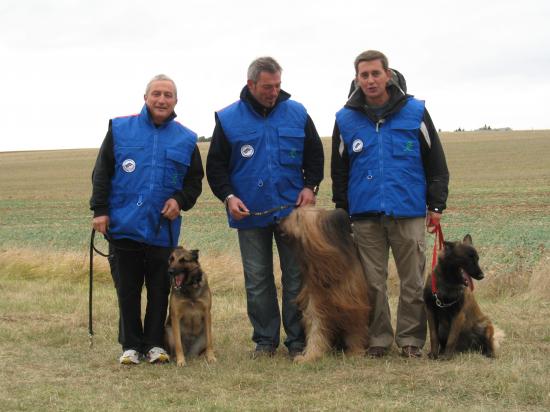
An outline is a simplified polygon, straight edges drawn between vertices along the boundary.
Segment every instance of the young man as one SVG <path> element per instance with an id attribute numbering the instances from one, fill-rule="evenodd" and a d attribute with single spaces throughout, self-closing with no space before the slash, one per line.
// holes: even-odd
<path id="1" fill-rule="evenodd" d="M 430 232 L 439 221 L 447 200 L 449 175 L 441 142 L 423 102 L 405 94 L 393 81 L 386 56 L 378 51 L 370 50 L 360 54 L 355 61 L 357 90 L 337 114 L 333 136 L 331 170 L 333 185 L 333 200 L 337 206 L 347 209 L 352 219 L 354 233 L 371 292 L 373 308 L 369 330 L 370 338 L 368 353 L 371 357 L 384 357 L 394 340 L 386 288 L 390 246 L 395 260 L 401 284 L 395 338 L 403 356 L 420 358 L 426 335 L 426 321 L 422 294 L 425 263 L 425 224 Z"/>
<path id="2" fill-rule="evenodd" d="M 278 231 L 278 221 L 290 213 L 293 206 L 297 207 L 314 204 L 317 188 L 323 177 L 324 156 L 321 142 L 311 118 L 301 104 L 289 99 L 291 95 L 281 90 L 281 67 L 272 57 L 255 59 L 249 67 L 247 85 L 242 89 L 239 100 L 216 114 L 216 123 L 208 156 L 206 169 L 208 181 L 213 192 L 226 205 L 230 227 L 237 229 L 247 293 L 247 312 L 253 327 L 253 340 L 256 345 L 253 357 L 273 355 L 279 344 L 281 318 L 274 279 L 272 244 L 274 237 L 278 250 L 282 272 L 282 320 L 286 335 L 285 343 L 292 358 L 304 348 L 304 332 L 301 323 L 301 315 L 295 303 L 301 284 L 300 270 L 292 250 Z"/>
<path id="3" fill-rule="evenodd" d="M 174 107 L 177 103 L 177 90 L 173 81 L 165 75 L 157 75 L 148 83 L 144 97 L 145 103 L 140 114 L 110 120 L 107 134 L 100 149 L 92 176 L 93 186 L 90 208 L 94 211 L 93 226 L 95 230 L 109 237 L 112 256 L 110 262 L 119 304 L 119 342 L 122 346 L 123 353 L 119 360 L 121 364 L 138 364 L 142 353 L 150 363 L 166 362 L 170 359 L 164 348 L 164 328 L 170 287 L 167 274 L 168 257 L 178 241 L 181 223 L 180 211 L 190 209 L 195 203 L 202 190 L 203 169 L 199 151 L 196 144 L 197 137 L 195 133 L 175 121 Z M 141 318 L 141 293 L 144 281 L 147 289 L 147 305 L 143 324 Z"/>

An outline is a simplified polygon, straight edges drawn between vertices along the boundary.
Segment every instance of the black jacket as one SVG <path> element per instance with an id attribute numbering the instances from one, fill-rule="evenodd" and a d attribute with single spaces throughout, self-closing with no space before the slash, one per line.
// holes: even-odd
<path id="1" fill-rule="evenodd" d="M 227 196 L 234 193 L 233 188 L 231 184 L 229 168 L 231 152 L 231 148 L 216 113 L 215 118 L 215 126 L 207 158 L 206 171 L 208 182 L 215 196 L 224 201 Z M 305 134 L 303 158 L 303 162 L 304 186 L 313 188 L 319 185 L 323 178 L 324 168 L 324 154 L 322 144 L 313 122 L 308 114 L 305 129 Z M 252 95 L 246 86 L 241 90 L 240 99 L 246 102 L 260 115 L 266 117 L 273 109 L 262 106 Z M 274 108 L 280 102 L 289 99 L 291 95 L 281 90 Z"/>
<path id="2" fill-rule="evenodd" d="M 112 122 L 110 119 L 107 133 L 98 154 L 92 176 L 93 191 L 90 201 L 90 209 L 94 211 L 94 217 L 108 215 L 109 209 L 108 201 L 111 188 L 111 180 L 114 174 L 115 166 L 112 129 Z M 191 209 L 195 204 L 202 191 L 202 180 L 204 176 L 204 171 L 200 154 L 198 147 L 195 146 L 190 165 L 185 176 L 183 184 L 183 189 L 173 193 L 172 197 L 176 200 L 181 210 L 185 211 Z"/>
<path id="3" fill-rule="evenodd" d="M 420 144 L 422 160 L 427 184 L 427 206 L 430 211 L 442 212 L 446 207 L 446 202 L 448 195 L 449 173 L 442 145 L 435 127 L 427 110 L 425 110 L 421 130 L 418 137 Z M 349 157 L 339 130 L 337 123 L 335 123 L 332 138 L 332 147 L 331 170 L 333 197 L 332 199 L 336 206 L 348 210 L 348 197 Z M 390 99 L 380 114 L 368 107 L 363 93 L 359 87 L 352 94 L 344 107 L 359 111 L 364 114 L 374 123 L 386 118 L 399 111 L 406 102 L 406 95 L 396 85 L 389 85 Z M 362 216 L 354 216 L 359 219 Z"/>

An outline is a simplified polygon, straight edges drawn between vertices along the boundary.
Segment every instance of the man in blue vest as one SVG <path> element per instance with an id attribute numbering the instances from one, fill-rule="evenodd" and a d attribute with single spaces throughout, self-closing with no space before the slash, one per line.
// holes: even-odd
<path id="1" fill-rule="evenodd" d="M 405 94 L 390 70 L 386 56 L 378 51 L 370 50 L 360 54 L 355 61 L 356 83 L 358 87 L 341 110 L 336 115 L 336 123 L 333 135 L 331 173 L 333 184 L 333 200 L 337 207 L 345 208 L 351 216 L 354 233 L 371 292 L 373 308 L 369 330 L 370 337 L 368 353 L 371 357 L 382 357 L 387 353 L 394 340 L 387 294 L 388 260 L 391 247 L 400 280 L 400 289 L 395 336 L 395 341 L 404 357 L 420 357 L 426 336 L 426 321 L 422 294 L 425 263 L 425 225 L 430 233 L 439 222 L 447 200 L 449 175 L 441 142 L 423 102 Z"/>
<path id="2" fill-rule="evenodd" d="M 119 342 L 122 346 L 123 353 L 119 360 L 121 364 L 139 364 L 142 353 L 149 363 L 162 363 L 170 361 L 164 347 L 164 326 L 167 310 L 170 285 L 167 274 L 168 258 L 179 237 L 181 222 L 180 212 L 192 208 L 201 192 L 204 173 L 195 133 L 173 120 L 176 116 L 174 108 L 177 103 L 177 90 L 174 82 L 166 75 L 157 75 L 147 85 L 144 97 L 145 103 L 139 114 L 110 120 L 107 134 L 99 151 L 92 177 L 93 189 L 90 206 L 94 213 L 93 226 L 95 230 L 107 236 L 110 241 L 111 269 L 117 292 L 119 307 Z M 141 318 L 141 293 L 144 281 L 147 289 L 147 305 L 143 324 Z"/>
<path id="3" fill-rule="evenodd" d="M 298 207 L 315 204 L 317 189 L 323 177 L 324 158 L 322 144 L 311 118 L 301 104 L 289 99 L 290 95 L 281 89 L 281 67 L 272 57 L 262 57 L 253 61 L 249 67 L 247 85 L 242 89 L 239 100 L 216 114 L 216 123 L 208 155 L 206 169 L 208 181 L 214 194 L 225 203 L 230 227 L 237 229 L 247 293 L 247 312 L 253 327 L 253 340 L 256 345 L 252 358 L 273 355 L 280 342 L 280 327 L 281 321 L 274 278 L 272 244 L 274 237 L 277 246 L 282 272 L 282 320 L 286 335 L 285 344 L 292 358 L 304 349 L 304 332 L 301 322 L 301 315 L 295 303 L 301 284 L 300 270 L 292 249 L 277 229 L 279 220 L 289 214 L 294 206 Z"/>

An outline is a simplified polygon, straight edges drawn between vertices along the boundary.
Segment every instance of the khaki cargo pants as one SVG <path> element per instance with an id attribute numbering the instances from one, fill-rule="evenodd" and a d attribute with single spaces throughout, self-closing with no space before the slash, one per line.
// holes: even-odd
<path id="1" fill-rule="evenodd" d="M 407 218 L 397 219 L 386 216 L 381 216 L 353 222 L 353 230 L 360 257 L 369 285 L 372 309 L 369 330 L 369 345 L 390 348 L 393 342 L 394 338 L 387 292 L 388 264 L 390 246 L 395 260 L 400 281 L 400 292 L 397 310 L 397 318 L 395 340 L 398 347 L 402 347 L 411 345 L 422 348 L 426 339 L 426 318 L 423 299 L 423 294 L 425 263 L 425 218 Z"/>

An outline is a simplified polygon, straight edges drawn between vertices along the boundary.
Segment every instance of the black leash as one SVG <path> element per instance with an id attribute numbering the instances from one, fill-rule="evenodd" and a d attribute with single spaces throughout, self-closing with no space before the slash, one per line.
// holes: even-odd
<path id="1" fill-rule="evenodd" d="M 289 208 L 295 208 L 298 206 L 294 204 L 287 204 L 289 205 L 284 205 L 275 207 L 264 211 L 256 212 L 249 211 L 251 212 L 249 212 L 251 216 L 262 216 L 276 212 L 282 210 Z"/>
<path id="2" fill-rule="evenodd" d="M 92 229 L 90 238 L 89 259 L 89 285 L 88 328 L 89 343 L 90 349 L 93 345 L 93 338 L 94 334 L 93 327 L 93 318 L 92 314 L 93 306 L 93 261 L 94 251 L 101 256 L 109 258 L 112 254 L 105 253 L 96 248 L 95 243 L 95 236 L 96 230 Z M 115 248 L 126 251 L 137 251 L 144 250 L 145 246 L 138 248 L 123 248 L 114 244 L 113 240 L 108 235 L 104 235 L 106 240 Z M 169 219 L 168 222 L 168 227 L 171 245 L 175 248 L 173 235 L 172 230 L 172 223 Z M 162 219 L 162 216 L 157 227 L 157 235 L 160 229 Z"/>

